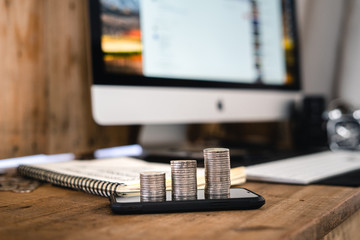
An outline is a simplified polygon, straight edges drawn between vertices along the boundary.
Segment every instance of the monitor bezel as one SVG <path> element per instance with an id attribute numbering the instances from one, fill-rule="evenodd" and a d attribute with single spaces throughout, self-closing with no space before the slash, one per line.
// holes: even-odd
<path id="1" fill-rule="evenodd" d="M 150 87 L 177 87 L 186 88 L 235 89 L 277 90 L 292 91 L 301 91 L 300 70 L 299 43 L 296 19 L 296 3 L 292 0 L 288 0 L 291 13 L 291 23 L 294 30 L 294 47 L 293 52 L 295 61 L 292 75 L 295 81 L 290 85 L 281 85 L 259 84 L 255 83 L 251 84 L 227 82 L 223 82 L 200 80 L 188 80 L 172 78 L 165 78 L 149 77 L 137 75 L 121 74 L 114 74 L 105 71 L 104 55 L 101 49 L 101 31 L 100 8 L 100 0 L 89 0 L 91 47 L 92 79 L 94 85 L 108 85 Z"/>

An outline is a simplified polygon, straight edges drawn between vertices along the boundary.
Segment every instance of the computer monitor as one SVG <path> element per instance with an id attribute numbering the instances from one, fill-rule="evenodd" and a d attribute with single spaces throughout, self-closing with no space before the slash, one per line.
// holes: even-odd
<path id="1" fill-rule="evenodd" d="M 91 43 L 92 57 L 93 84 L 91 88 L 93 113 L 94 120 L 101 125 L 165 124 L 188 123 L 231 122 L 276 121 L 287 117 L 289 103 L 299 97 L 300 81 L 295 6 L 294 0 L 122 0 L 90 0 Z"/>

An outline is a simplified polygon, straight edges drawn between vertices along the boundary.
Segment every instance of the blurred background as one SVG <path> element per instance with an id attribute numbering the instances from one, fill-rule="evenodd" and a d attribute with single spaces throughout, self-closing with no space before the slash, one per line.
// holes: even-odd
<path id="1" fill-rule="evenodd" d="M 91 80 L 88 13 L 87 0 L 64 0 L 60 1 L 46 0 L 0 0 L 0 159 L 43 153 L 50 154 L 68 152 L 73 152 L 80 156 L 88 154 L 99 148 L 131 144 L 137 142 L 140 126 L 99 126 L 93 122 L 91 113 L 90 90 Z M 301 49 L 303 90 L 304 95 L 314 100 L 318 97 L 324 101 L 321 113 L 332 100 L 340 98 L 356 108 L 360 108 L 359 81 L 360 70 L 359 66 L 360 56 L 360 0 L 297 0 Z M 187 131 L 189 140 L 194 142 L 203 140 L 221 138 L 226 140 L 270 145 L 276 148 L 291 149 L 302 139 L 295 139 L 291 119 L 286 122 L 235 124 L 204 124 L 190 125 Z M 305 106 L 294 106 L 294 110 Z"/>

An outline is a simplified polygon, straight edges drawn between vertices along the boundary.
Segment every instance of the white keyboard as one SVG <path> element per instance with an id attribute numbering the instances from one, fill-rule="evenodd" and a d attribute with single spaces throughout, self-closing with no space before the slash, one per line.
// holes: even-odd
<path id="1" fill-rule="evenodd" d="M 298 184 L 307 184 L 330 177 L 355 170 L 360 169 L 360 152 L 348 152 L 342 151 L 336 152 L 326 151 L 324 152 L 300 156 L 266 163 L 254 165 L 246 167 L 247 180 L 252 180 L 283 183 Z"/>

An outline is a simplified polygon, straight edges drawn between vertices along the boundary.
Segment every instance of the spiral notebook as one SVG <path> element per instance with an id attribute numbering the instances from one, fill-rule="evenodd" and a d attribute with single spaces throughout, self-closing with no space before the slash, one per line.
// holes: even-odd
<path id="1" fill-rule="evenodd" d="M 102 159 L 90 160 L 75 160 L 64 162 L 49 163 L 20 165 L 17 170 L 21 175 L 33 178 L 60 186 L 83 191 L 93 194 L 108 197 L 115 192 L 121 196 L 131 196 L 139 194 L 140 189 L 139 176 L 140 172 L 147 171 L 161 171 L 166 173 L 166 186 L 167 190 L 171 190 L 171 169 L 170 164 L 149 162 L 134 158 L 125 157 L 119 158 Z M 245 169 L 241 167 L 231 169 L 231 181 L 232 185 L 238 185 L 245 182 Z M 205 186 L 204 168 L 197 168 L 197 174 L 198 188 L 201 189 Z"/>

